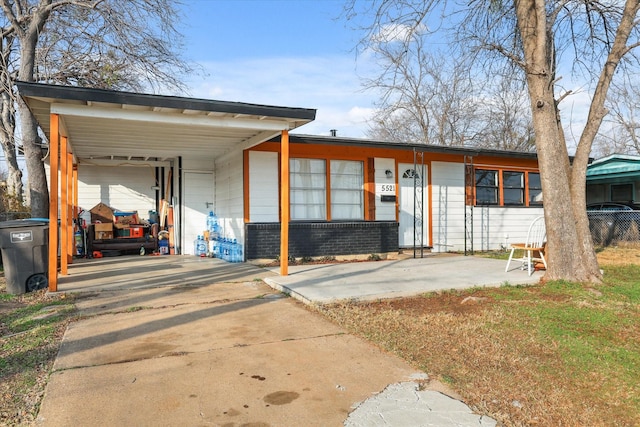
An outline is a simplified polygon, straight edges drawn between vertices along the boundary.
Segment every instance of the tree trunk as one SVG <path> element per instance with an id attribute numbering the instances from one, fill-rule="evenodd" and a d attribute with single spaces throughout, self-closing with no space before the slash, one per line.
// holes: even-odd
<path id="1" fill-rule="evenodd" d="M 20 118 L 25 159 L 28 172 L 28 186 L 32 217 L 48 217 L 49 209 L 49 194 L 41 146 L 42 140 L 38 133 L 38 123 L 23 99 L 18 96 L 18 110 Z M 37 39 L 49 15 L 48 9 L 43 7 L 33 12 L 31 22 L 24 32 L 19 32 L 18 36 L 20 43 L 20 67 L 18 75 L 19 80 L 30 82 L 34 81 L 34 74 Z"/>
<path id="2" fill-rule="evenodd" d="M 18 103 L 18 111 L 20 115 L 21 126 L 26 165 L 28 172 L 28 186 L 31 214 L 34 217 L 49 217 L 49 194 L 46 175 L 44 165 L 41 144 L 41 139 L 38 133 L 38 127 L 36 121 L 28 107 L 21 98 Z"/>
<path id="3" fill-rule="evenodd" d="M 19 167 L 17 160 L 17 155 L 14 137 L 15 125 L 15 112 L 13 106 L 13 101 L 9 92 L 3 91 L 1 95 L 0 118 L 0 141 L 5 157 L 8 172 L 7 183 L 7 192 L 11 197 L 11 203 L 23 204 L 23 195 L 22 172 Z M 12 205 L 7 207 L 14 210 L 16 207 Z"/>
<path id="4" fill-rule="evenodd" d="M 582 282 L 601 282 L 601 277 L 592 245 L 585 244 L 585 237 L 588 233 L 588 223 L 586 219 L 586 206 L 583 202 L 585 198 L 574 200 L 572 192 L 572 173 L 567 150 L 563 137 L 561 125 L 557 119 L 557 107 L 553 90 L 555 61 L 546 13 L 545 2 L 541 0 L 516 0 L 516 10 L 518 26 L 522 41 L 528 89 L 530 96 L 544 201 L 545 219 L 547 230 L 547 247 L 548 269 L 545 275 L 545 280 L 568 280 Z"/>
<path id="5" fill-rule="evenodd" d="M 10 35 L 6 35 L 0 38 L 1 53 L 0 76 L 1 87 L 0 92 L 0 144 L 5 155 L 7 169 L 8 173 L 7 182 L 7 193 L 11 196 L 10 200 L 11 204 L 23 204 L 23 193 L 22 172 L 19 167 L 17 160 L 17 151 L 15 143 L 15 107 L 12 89 L 13 83 L 10 76 L 9 66 L 10 58 L 13 48 L 14 37 Z M 15 209 L 15 206 L 7 206 L 11 209 Z"/>

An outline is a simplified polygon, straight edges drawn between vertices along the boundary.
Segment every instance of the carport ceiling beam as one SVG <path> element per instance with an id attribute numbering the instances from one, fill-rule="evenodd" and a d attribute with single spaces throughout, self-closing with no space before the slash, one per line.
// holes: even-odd
<path id="1" fill-rule="evenodd" d="M 170 167 L 171 163 L 167 161 L 138 160 L 132 159 L 128 160 L 108 159 L 100 159 L 80 158 L 78 163 L 83 166 L 103 166 L 116 167 L 121 166 L 144 167 Z"/>
<path id="2" fill-rule="evenodd" d="M 265 120 L 242 118 L 199 116 L 176 114 L 165 114 L 147 111 L 136 111 L 112 108 L 91 107 L 65 104 L 54 104 L 51 105 L 51 113 L 58 114 L 62 116 L 72 116 L 99 119 L 109 119 L 178 125 L 197 126 L 202 126 L 216 128 L 225 128 L 248 129 L 263 131 L 267 130 L 274 131 L 289 130 L 289 124 L 287 121 Z"/>

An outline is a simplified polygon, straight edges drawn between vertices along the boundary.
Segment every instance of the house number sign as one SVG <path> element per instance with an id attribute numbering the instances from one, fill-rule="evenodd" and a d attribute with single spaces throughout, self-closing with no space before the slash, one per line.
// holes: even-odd
<path id="1" fill-rule="evenodd" d="M 376 184 L 376 194 L 382 195 L 383 194 L 390 194 L 395 195 L 396 189 L 395 184 Z"/>

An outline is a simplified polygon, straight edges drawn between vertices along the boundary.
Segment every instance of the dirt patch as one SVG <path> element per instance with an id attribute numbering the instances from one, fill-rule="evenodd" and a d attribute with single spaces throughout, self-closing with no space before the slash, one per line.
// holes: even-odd
<path id="1" fill-rule="evenodd" d="M 426 297 L 422 296 L 393 299 L 369 304 L 373 310 L 382 311 L 394 310 L 407 312 L 419 316 L 426 314 L 439 313 L 448 313 L 456 315 L 465 315 L 478 313 L 482 311 L 491 303 L 492 299 L 486 292 L 480 290 L 471 294 L 459 294 L 455 292 L 449 292 L 435 293 Z"/>

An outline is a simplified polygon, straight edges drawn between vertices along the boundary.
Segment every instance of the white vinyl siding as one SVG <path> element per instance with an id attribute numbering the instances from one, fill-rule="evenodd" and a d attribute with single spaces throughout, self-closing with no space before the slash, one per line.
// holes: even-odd
<path id="1" fill-rule="evenodd" d="M 267 152 L 249 151 L 249 180 L 250 222 L 279 222 L 279 192 L 278 169 L 278 154 L 273 152 Z"/>
<path id="2" fill-rule="evenodd" d="M 432 194 L 433 218 L 432 222 L 433 230 L 433 252 L 459 251 L 464 249 L 464 222 L 465 202 L 464 167 L 463 163 L 437 162 L 432 162 Z"/>
<path id="3" fill-rule="evenodd" d="M 473 247 L 474 251 L 480 251 L 497 250 L 509 247 L 509 244 L 526 241 L 527 234 L 529 226 L 536 217 L 542 216 L 544 212 L 542 207 L 529 208 L 524 209 L 520 207 L 477 206 L 473 208 Z"/>
<path id="4" fill-rule="evenodd" d="M 244 244 L 244 204 L 243 199 L 244 195 L 243 182 L 243 153 L 240 149 L 215 160 L 215 207 L 221 229 L 222 237 L 237 239 L 240 243 Z"/>
<path id="5" fill-rule="evenodd" d="M 88 211 L 99 203 L 103 203 L 118 211 L 137 211 L 140 219 L 149 219 L 148 210 L 155 210 L 155 191 L 152 187 L 159 185 L 155 181 L 155 167 L 133 167 L 129 166 L 109 167 L 81 165 L 78 170 L 78 203 L 81 208 Z"/>

